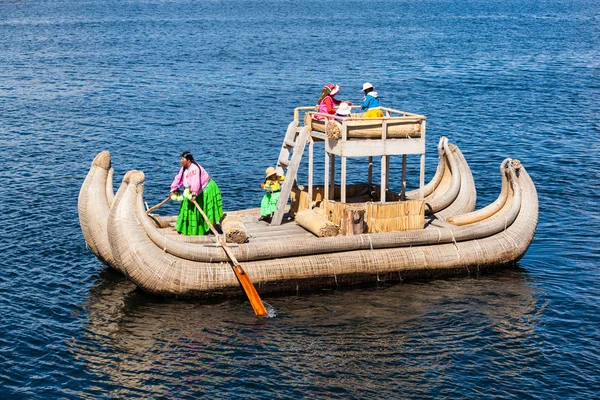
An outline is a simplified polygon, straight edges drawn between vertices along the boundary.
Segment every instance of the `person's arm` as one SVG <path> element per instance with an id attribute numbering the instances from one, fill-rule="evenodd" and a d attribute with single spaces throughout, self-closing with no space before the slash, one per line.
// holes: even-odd
<path id="1" fill-rule="evenodd" d="M 326 106 L 328 115 L 329 114 L 335 114 L 334 101 L 332 98 L 328 96 L 323 101 Z"/>
<path id="2" fill-rule="evenodd" d="M 178 189 L 181 184 L 183 173 L 184 170 L 183 167 L 181 167 L 179 172 L 174 179 L 170 187 L 171 193 L 172 194 Z"/>
<path id="3" fill-rule="evenodd" d="M 372 96 L 365 96 L 365 100 L 364 101 L 361 105 L 361 109 L 364 110 L 368 109 L 371 101 Z"/>

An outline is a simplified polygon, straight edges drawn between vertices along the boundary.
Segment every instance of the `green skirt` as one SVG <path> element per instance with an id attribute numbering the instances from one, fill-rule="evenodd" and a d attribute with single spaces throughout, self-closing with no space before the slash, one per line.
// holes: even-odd
<path id="1" fill-rule="evenodd" d="M 268 216 L 272 214 L 276 211 L 277 207 L 277 203 L 279 199 L 281 192 L 280 191 L 272 193 L 266 193 L 263 197 L 261 203 L 261 208 L 260 212 L 261 216 Z"/>
<path id="2" fill-rule="evenodd" d="M 196 236 L 203 235 L 210 232 L 210 228 L 200 213 L 192 202 L 186 198 L 184 198 L 181 205 L 176 225 L 177 232 L 185 235 Z M 196 200 L 198 204 L 204 212 L 213 226 L 219 222 L 223 215 L 222 198 L 218 187 L 215 181 L 211 179 L 203 192 L 197 196 Z"/>

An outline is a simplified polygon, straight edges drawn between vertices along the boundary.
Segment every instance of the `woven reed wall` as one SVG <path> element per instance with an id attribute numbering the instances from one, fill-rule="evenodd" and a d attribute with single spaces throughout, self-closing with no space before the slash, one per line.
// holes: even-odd
<path id="1" fill-rule="evenodd" d="M 324 197 L 324 185 L 315 185 L 313 188 L 313 192 L 312 205 L 309 201 L 308 192 L 308 187 L 304 186 L 296 186 L 292 188 L 291 199 L 290 214 L 293 216 L 300 211 L 307 209 L 311 206 L 319 206 Z M 346 188 L 347 203 L 365 202 L 371 199 L 370 193 L 371 191 L 369 185 L 365 184 L 359 184 L 355 185 L 348 185 Z M 341 199 L 341 187 L 337 184 L 334 188 L 334 199 Z M 395 194 L 391 194 L 390 198 L 394 198 Z"/>
<path id="2" fill-rule="evenodd" d="M 365 212 L 365 222 L 367 226 L 367 233 L 387 232 L 420 229 L 424 228 L 424 200 L 407 200 L 407 201 L 388 203 L 381 203 L 367 202 L 361 207 Z M 321 206 L 324 210 L 326 215 L 330 221 L 339 226 L 341 224 L 347 209 L 356 209 L 357 204 L 349 204 L 324 200 Z"/>

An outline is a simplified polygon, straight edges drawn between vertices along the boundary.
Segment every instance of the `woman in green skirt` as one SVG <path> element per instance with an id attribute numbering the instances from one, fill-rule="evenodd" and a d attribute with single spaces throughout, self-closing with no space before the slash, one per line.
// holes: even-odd
<path id="1" fill-rule="evenodd" d="M 176 199 L 182 198 L 182 202 L 176 224 L 176 229 L 180 234 L 189 235 L 203 235 L 211 231 L 209 225 L 197 209 L 193 202 L 197 202 L 213 225 L 217 224 L 223 216 L 222 201 L 220 191 L 216 183 L 208 174 L 194 159 L 192 153 L 188 152 L 182 152 L 180 162 L 182 167 L 171 185 L 171 198 Z M 177 192 L 183 189 L 183 194 L 181 197 Z"/>

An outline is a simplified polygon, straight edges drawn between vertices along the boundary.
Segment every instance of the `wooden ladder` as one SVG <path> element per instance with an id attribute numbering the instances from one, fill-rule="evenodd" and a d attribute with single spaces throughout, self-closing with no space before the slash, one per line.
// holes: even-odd
<path id="1" fill-rule="evenodd" d="M 308 128 L 304 126 L 298 133 L 298 121 L 292 121 L 288 126 L 282 146 L 276 168 L 279 174 L 286 176 L 281 188 L 281 193 L 277 204 L 277 208 L 271 220 L 271 225 L 276 226 L 281 225 L 283 219 L 285 207 L 289 199 L 293 185 L 294 185 L 300 163 L 310 132 Z M 293 151 L 290 159 L 290 153 L 293 148 Z M 288 170 L 283 174 L 285 167 Z"/>

